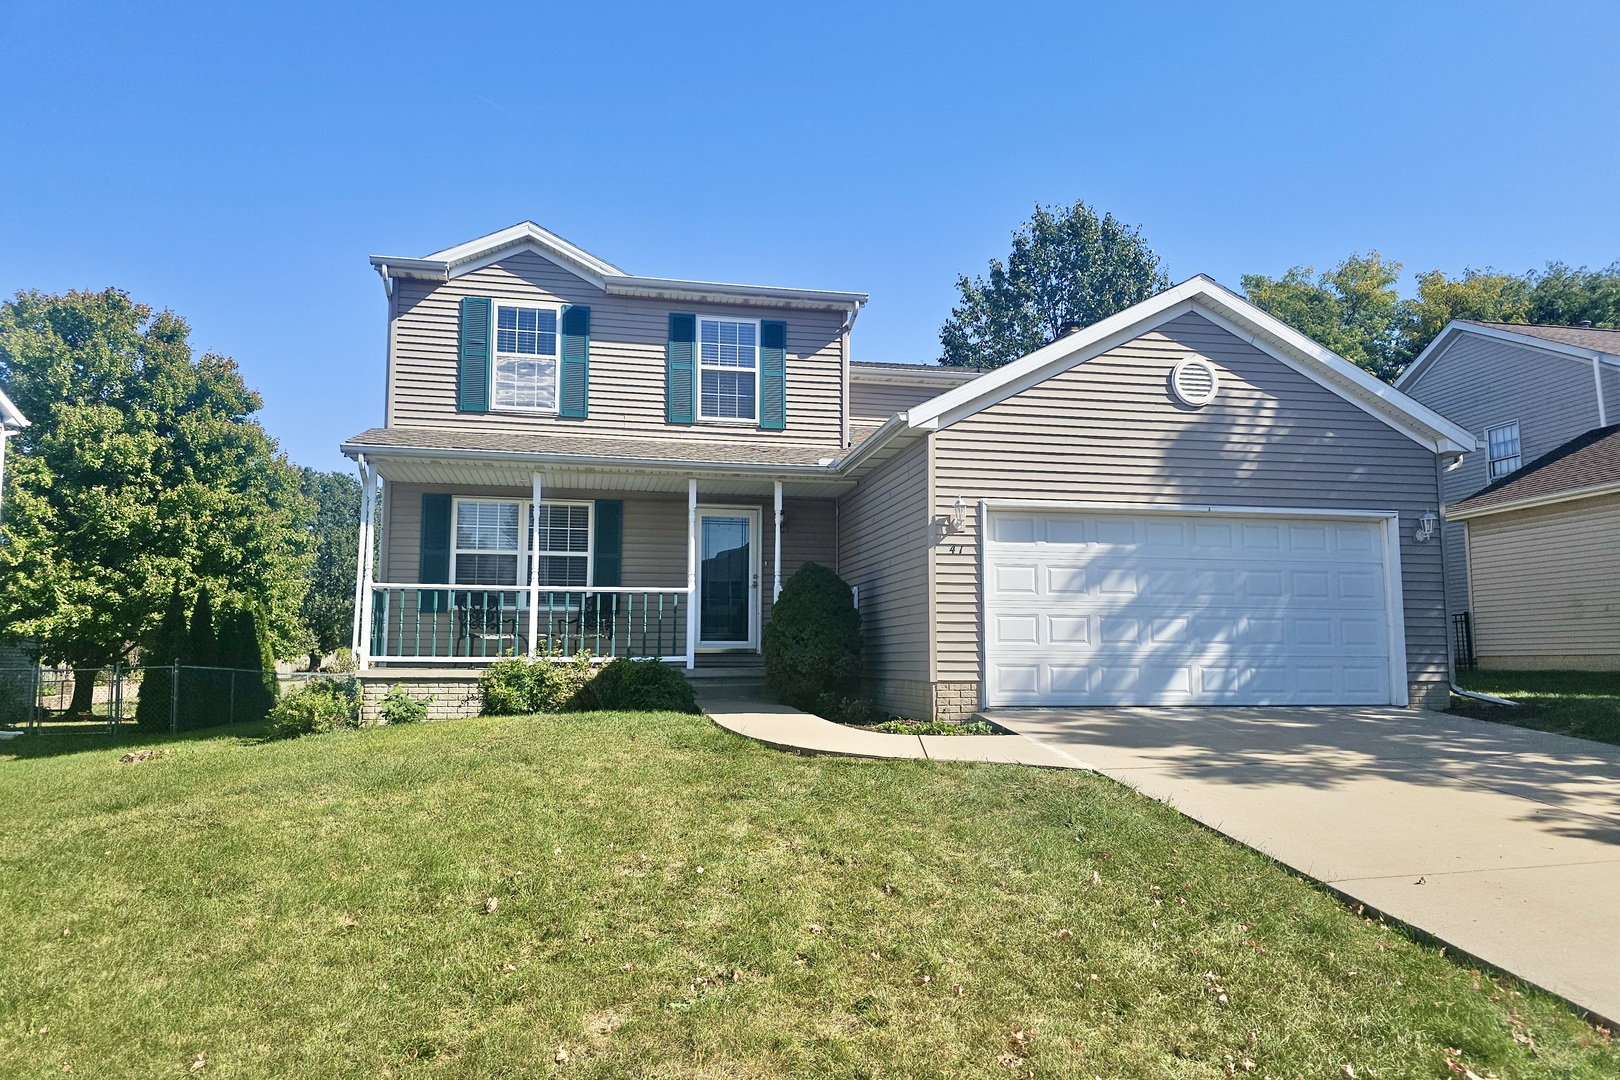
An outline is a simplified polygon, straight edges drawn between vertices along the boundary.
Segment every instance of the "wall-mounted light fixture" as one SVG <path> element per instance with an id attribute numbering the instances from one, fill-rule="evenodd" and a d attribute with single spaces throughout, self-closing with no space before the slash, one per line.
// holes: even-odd
<path id="1" fill-rule="evenodd" d="M 1421 517 L 1414 534 L 1414 540 L 1418 542 L 1427 542 L 1437 534 L 1438 528 L 1438 516 L 1432 512 L 1425 512 Z"/>
<path id="2" fill-rule="evenodd" d="M 966 506 L 962 497 L 958 496 L 954 502 L 953 511 L 950 523 L 950 532 L 958 532 L 964 527 L 966 512 Z"/>

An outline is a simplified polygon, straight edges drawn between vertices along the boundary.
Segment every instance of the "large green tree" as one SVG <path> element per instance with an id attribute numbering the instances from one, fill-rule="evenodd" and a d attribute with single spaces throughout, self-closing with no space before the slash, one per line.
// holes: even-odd
<path id="1" fill-rule="evenodd" d="M 310 634 L 311 668 L 317 666 L 321 658 L 349 642 L 352 630 L 360 510 L 362 495 L 359 479 L 345 472 L 323 472 L 305 467 L 301 471 L 301 488 L 316 510 L 309 526 L 314 553 L 310 587 L 303 600 L 302 619 Z"/>
<path id="2" fill-rule="evenodd" d="M 299 490 L 298 475 L 253 416 L 263 403 L 244 383 L 233 360 L 216 354 L 192 355 L 186 322 L 170 312 L 155 313 L 117 289 L 49 295 L 29 290 L 0 305 L 0 380 L 32 423 L 17 439 L 6 472 L 5 518 L 0 528 L 0 633 L 11 639 L 33 639 L 43 660 L 93 669 L 127 658 L 138 645 L 154 642 L 166 603 L 177 586 L 189 598 L 206 588 L 216 600 L 263 609 L 278 655 L 295 655 L 306 646 L 298 611 L 307 585 L 310 508 Z M 75 710 L 89 709 L 91 679 L 76 679 Z"/>
<path id="3" fill-rule="evenodd" d="M 1386 261 L 1375 250 L 1364 257 L 1356 253 L 1317 277 L 1313 267 L 1294 266 L 1278 279 L 1256 274 L 1242 275 L 1242 286 L 1249 299 L 1265 311 L 1382 379 L 1393 379 L 1400 371 L 1404 353 L 1402 330 L 1407 314 L 1395 287 L 1402 267 L 1399 263 Z"/>
<path id="4" fill-rule="evenodd" d="M 940 332 L 942 365 L 993 368 L 1011 362 L 1047 344 L 1071 327 L 1087 326 L 1151 296 L 1169 286 L 1158 257 L 1135 229 L 1078 201 L 1071 207 L 1037 205 L 1031 219 L 1015 230 L 1009 259 L 990 261 L 988 277 L 957 278 L 960 300 Z"/>
<path id="5" fill-rule="evenodd" d="M 1562 262 L 1549 262 L 1544 270 L 1525 275 L 1532 286 L 1528 322 L 1574 327 L 1589 320 L 1595 327 L 1620 328 L 1620 260 L 1603 269 L 1571 268 Z"/>
<path id="6" fill-rule="evenodd" d="M 1461 277 L 1450 278 L 1441 270 L 1417 274 L 1417 297 L 1406 304 L 1406 319 L 1402 329 L 1401 361 L 1404 368 L 1453 319 L 1517 323 L 1529 322 L 1534 287 L 1528 277 L 1470 268 Z"/>

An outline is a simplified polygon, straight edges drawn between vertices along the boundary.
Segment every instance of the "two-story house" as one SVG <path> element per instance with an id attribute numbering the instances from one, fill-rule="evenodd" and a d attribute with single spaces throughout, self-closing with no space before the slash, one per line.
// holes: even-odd
<path id="1" fill-rule="evenodd" d="M 1440 466 L 1475 446 L 1469 434 L 1201 276 L 990 373 L 852 361 L 850 337 L 865 294 L 634 277 L 529 222 L 422 258 L 372 258 L 388 289 L 385 423 L 343 444 L 365 479 L 364 529 L 382 499 L 379 564 L 361 566 L 355 651 L 371 670 L 467 670 L 509 653 L 655 657 L 690 667 L 757 650 L 781 582 L 806 560 L 830 565 L 856 588 L 866 642 L 865 694 L 895 713 L 954 718 L 1005 705 L 1216 703 L 1444 703 L 1449 673 L 1437 522 Z"/>
<path id="2" fill-rule="evenodd" d="M 1454 621 L 1454 647 L 1460 654 L 1472 649 L 1480 666 L 1500 668 L 1620 668 L 1620 454 L 1609 429 L 1620 424 L 1620 329 L 1454 321 L 1448 324 L 1395 383 L 1399 389 L 1474 433 L 1483 451 L 1466 457 L 1442 475 L 1447 608 Z"/>

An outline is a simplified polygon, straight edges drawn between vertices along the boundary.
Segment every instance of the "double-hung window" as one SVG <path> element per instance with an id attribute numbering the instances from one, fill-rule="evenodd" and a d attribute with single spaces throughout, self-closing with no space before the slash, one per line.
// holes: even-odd
<path id="1" fill-rule="evenodd" d="M 493 407 L 551 412 L 557 411 L 558 389 L 558 310 L 554 308 L 514 304 L 497 301 L 495 305 L 495 343 L 493 369 Z"/>
<path id="2" fill-rule="evenodd" d="M 529 522 L 537 520 L 535 556 L 540 586 L 577 590 L 588 586 L 590 570 L 591 505 L 584 503 L 539 503 L 537 519 L 531 502 L 475 499 L 458 499 L 455 503 L 452 561 L 452 584 L 486 586 L 513 589 L 529 585 Z"/>
<path id="3" fill-rule="evenodd" d="M 1508 424 L 1487 429 L 1486 437 L 1489 473 L 1489 479 L 1493 481 L 1517 470 L 1521 464 L 1521 451 L 1519 425 L 1517 421 Z"/>
<path id="4" fill-rule="evenodd" d="M 758 413 L 758 349 L 759 327 L 757 321 L 710 318 L 699 319 L 699 398 L 701 419 L 754 422 Z"/>

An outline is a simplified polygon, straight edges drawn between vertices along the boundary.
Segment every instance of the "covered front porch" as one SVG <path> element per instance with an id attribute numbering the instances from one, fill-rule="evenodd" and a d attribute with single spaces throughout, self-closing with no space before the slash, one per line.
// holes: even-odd
<path id="1" fill-rule="evenodd" d="M 363 486 L 353 648 L 360 670 L 432 668 L 469 671 L 504 657 L 654 658 L 695 668 L 701 655 L 756 653 L 782 582 L 807 560 L 837 565 L 837 499 L 845 483 L 822 466 L 606 464 L 577 460 L 518 460 L 519 455 L 437 455 L 380 449 L 354 452 Z"/>

